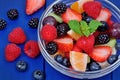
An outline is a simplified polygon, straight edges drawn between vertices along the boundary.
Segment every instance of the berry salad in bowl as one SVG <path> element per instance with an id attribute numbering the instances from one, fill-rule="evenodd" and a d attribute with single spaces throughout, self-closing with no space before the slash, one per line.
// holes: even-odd
<path id="1" fill-rule="evenodd" d="M 71 77 L 82 79 L 91 79 L 101 77 L 111 72 L 117 68 L 120 64 L 120 59 L 119 55 L 120 47 L 120 40 L 119 42 L 120 36 L 120 22 L 119 24 L 120 16 L 120 10 L 113 4 L 110 1 L 106 0 L 76 0 L 78 1 L 72 0 L 57 0 L 49 6 L 42 16 L 39 23 L 38 32 L 39 45 L 41 50 L 41 52 L 46 61 L 54 68 L 60 72 Z"/>

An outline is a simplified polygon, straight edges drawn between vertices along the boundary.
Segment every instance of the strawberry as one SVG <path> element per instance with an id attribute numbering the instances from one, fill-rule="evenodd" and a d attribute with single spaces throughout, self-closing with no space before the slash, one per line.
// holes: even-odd
<path id="1" fill-rule="evenodd" d="M 88 36 L 90 37 L 86 37 L 84 36 L 80 37 L 76 43 L 76 46 L 80 49 L 89 54 L 90 53 L 92 52 L 94 45 L 95 39 L 93 35 Z"/>
<path id="2" fill-rule="evenodd" d="M 26 36 L 22 28 L 20 27 L 18 27 L 14 29 L 9 33 L 8 38 L 8 40 L 13 43 L 20 44 L 24 43 L 26 40 Z"/>
<path id="3" fill-rule="evenodd" d="M 70 53 L 68 51 L 66 54 L 65 52 L 65 57 L 69 59 L 70 57 Z"/>
<path id="4" fill-rule="evenodd" d="M 113 22 L 110 18 L 107 22 L 109 26 L 110 29 L 114 23 L 114 20 Z"/>
<path id="5" fill-rule="evenodd" d="M 33 14 L 35 12 L 45 5 L 45 0 L 27 0 L 26 3 L 26 14 L 29 15 Z"/>
<path id="6" fill-rule="evenodd" d="M 75 45 L 74 44 L 72 51 L 81 52 L 83 50 L 80 49 Z"/>
<path id="7" fill-rule="evenodd" d="M 96 20 L 101 21 L 106 21 L 106 22 L 111 18 L 112 14 L 110 10 L 106 8 L 102 8 L 102 9 L 99 15 L 96 19 Z"/>
<path id="8" fill-rule="evenodd" d="M 25 43 L 24 48 L 24 53 L 28 56 L 32 58 L 34 58 L 38 56 L 40 52 L 39 47 L 37 42 L 33 40 L 29 40 L 29 41 Z"/>
<path id="9" fill-rule="evenodd" d="M 110 46 L 97 46 L 93 49 L 92 53 L 89 54 L 90 57 L 97 62 L 102 62 L 106 61 L 109 56 L 111 55 L 112 49 Z"/>
<path id="10" fill-rule="evenodd" d="M 11 62 L 15 60 L 19 57 L 21 52 L 21 48 L 16 45 L 16 44 L 11 43 L 7 45 L 5 49 L 5 57 L 7 61 Z"/>
<path id="11" fill-rule="evenodd" d="M 74 20 L 81 21 L 82 17 L 80 14 L 73 10 L 69 8 L 67 8 L 66 13 L 65 11 L 62 15 L 62 18 L 65 23 L 67 23 L 71 20 Z"/>
<path id="12" fill-rule="evenodd" d="M 57 30 L 54 26 L 50 25 L 47 25 L 43 26 L 43 27 L 40 33 L 42 38 L 43 39 L 45 39 L 43 40 L 50 42 L 48 41 L 53 41 L 57 36 Z"/>
<path id="13" fill-rule="evenodd" d="M 90 1 L 85 3 L 84 2 L 83 8 L 86 13 L 93 18 L 96 19 L 99 15 L 102 8 L 102 4 L 100 2 L 94 1 Z"/>
<path id="14" fill-rule="evenodd" d="M 57 43 L 58 47 L 59 50 L 63 52 L 68 52 L 72 50 L 73 46 L 73 40 L 70 38 L 65 37 L 63 38 L 55 39 L 54 41 Z"/>

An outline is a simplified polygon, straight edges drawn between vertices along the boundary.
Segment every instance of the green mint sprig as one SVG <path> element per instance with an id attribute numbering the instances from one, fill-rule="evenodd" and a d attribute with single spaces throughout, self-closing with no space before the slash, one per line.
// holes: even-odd
<path id="1" fill-rule="evenodd" d="M 97 29 L 98 27 L 102 25 L 102 23 L 96 20 L 89 21 L 91 22 L 88 24 L 84 21 L 83 20 L 79 22 L 76 20 L 71 20 L 71 22 L 70 20 L 68 24 L 71 29 L 78 34 L 83 35 L 87 37 L 92 33 L 94 33 Z"/>

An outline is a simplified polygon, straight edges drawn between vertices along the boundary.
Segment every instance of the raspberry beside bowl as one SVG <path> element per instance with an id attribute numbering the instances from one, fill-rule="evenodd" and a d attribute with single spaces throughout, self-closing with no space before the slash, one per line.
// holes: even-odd
<path id="1" fill-rule="evenodd" d="M 74 70 L 69 68 L 67 68 L 61 65 L 54 60 L 48 53 L 45 49 L 45 45 L 44 40 L 42 40 L 41 36 L 39 32 L 40 32 L 42 28 L 42 24 L 43 20 L 52 10 L 52 6 L 57 3 L 62 2 L 67 4 L 67 6 L 71 5 L 74 1 L 75 0 L 65 0 L 67 1 L 62 0 L 58 0 L 56 1 L 49 6 L 45 11 L 42 16 L 39 23 L 38 30 L 38 41 L 41 51 L 42 54 L 46 61 L 54 68 L 58 71 L 68 76 L 81 79 L 91 79 L 101 77 L 107 74 L 108 74 L 116 69 L 120 64 L 120 55 L 117 61 L 111 65 L 103 69 L 96 71 L 80 72 Z M 112 13 L 112 20 L 116 21 L 114 22 L 119 22 L 120 18 L 120 11 L 114 4 L 107 0 L 96 0 L 100 2 L 101 2 L 103 6 L 109 9 L 110 9 L 110 10 Z"/>

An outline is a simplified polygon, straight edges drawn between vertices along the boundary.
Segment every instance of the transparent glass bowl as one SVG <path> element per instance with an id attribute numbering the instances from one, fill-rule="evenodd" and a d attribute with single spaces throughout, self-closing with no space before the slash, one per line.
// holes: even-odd
<path id="1" fill-rule="evenodd" d="M 81 79 L 91 79 L 101 77 L 107 74 L 108 74 L 117 68 L 120 64 L 120 57 L 119 55 L 119 59 L 113 64 L 103 69 L 97 71 L 81 72 L 76 71 L 69 68 L 67 68 L 58 63 L 49 55 L 45 49 L 45 45 L 44 40 L 42 40 L 40 33 L 41 30 L 43 26 L 42 23 L 43 19 L 52 11 L 52 6 L 57 3 L 62 2 L 67 4 L 67 6 L 71 5 L 75 0 L 57 0 L 53 3 L 46 9 L 41 17 L 40 22 L 39 20 L 38 33 L 38 41 L 41 51 L 42 54 L 45 59 L 53 68 L 62 73 L 68 76 Z M 103 7 L 105 7 L 111 10 L 112 14 L 112 20 L 116 22 L 119 22 L 120 20 L 120 11 L 114 4 L 107 0 L 96 0 L 102 3 Z"/>

